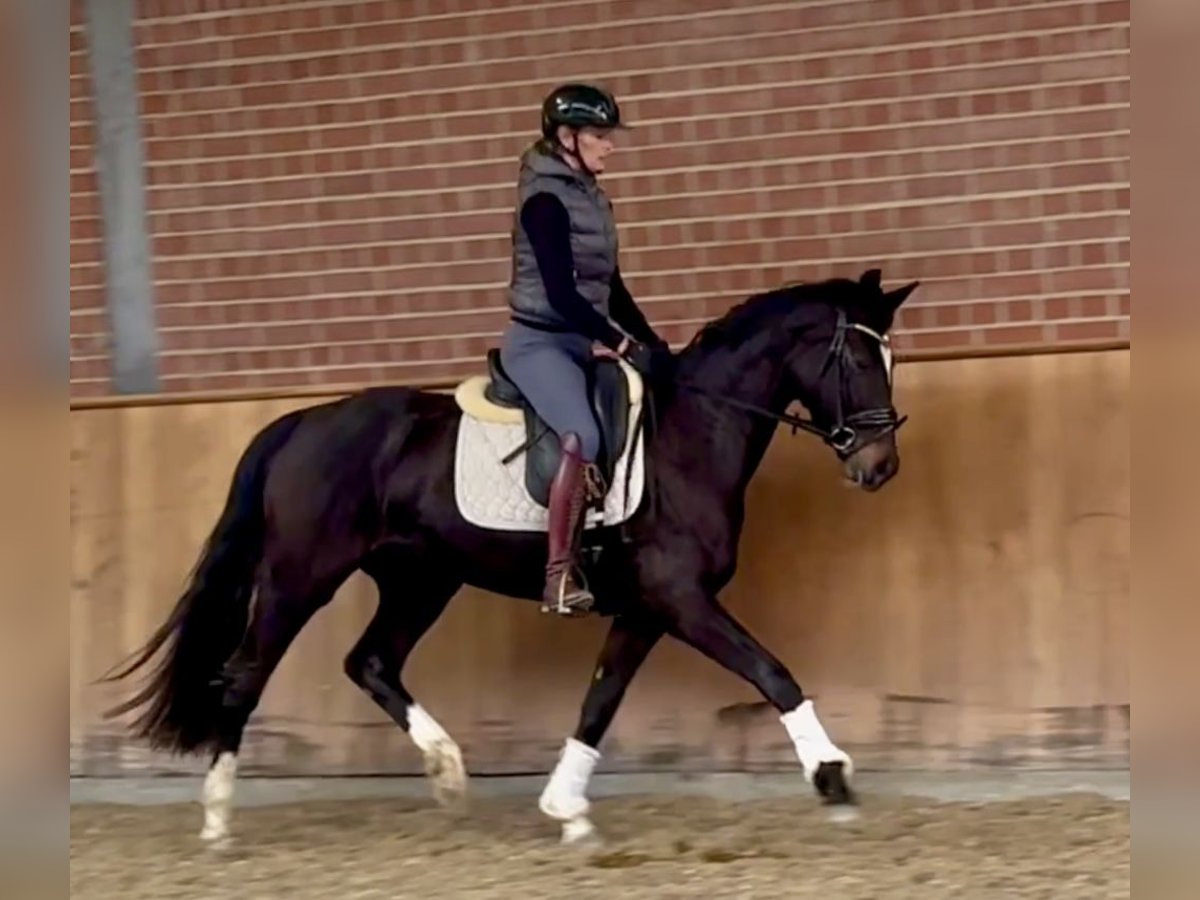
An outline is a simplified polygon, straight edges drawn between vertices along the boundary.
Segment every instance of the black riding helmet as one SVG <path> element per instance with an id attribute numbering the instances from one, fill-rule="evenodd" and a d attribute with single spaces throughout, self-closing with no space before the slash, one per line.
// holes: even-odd
<path id="1" fill-rule="evenodd" d="M 542 132 L 544 137 L 553 139 L 557 129 L 561 124 L 576 129 L 588 126 L 600 128 L 629 128 L 621 120 L 620 109 L 614 97 L 608 92 L 596 86 L 579 83 L 570 83 L 558 87 L 547 95 L 542 104 Z"/>

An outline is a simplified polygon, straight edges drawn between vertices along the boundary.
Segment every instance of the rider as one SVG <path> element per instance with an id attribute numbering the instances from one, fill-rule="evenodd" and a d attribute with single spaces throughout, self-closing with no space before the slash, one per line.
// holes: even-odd
<path id="1" fill-rule="evenodd" d="M 542 136 L 521 155 L 509 300 L 513 312 L 501 348 L 501 362 L 510 378 L 562 442 L 561 464 L 551 486 L 548 507 L 548 558 L 543 596 L 544 605 L 564 615 L 589 609 L 594 599 L 575 577 L 575 554 L 582 531 L 588 490 L 596 500 L 604 493 L 595 464 L 602 438 L 588 398 L 585 368 L 597 343 L 611 349 L 644 375 L 658 374 L 670 363 L 669 347 L 647 323 L 622 280 L 618 264 L 618 236 L 611 203 L 597 181 L 613 148 L 612 131 L 626 127 L 612 94 L 590 84 L 565 84 L 550 92 L 542 104 Z"/>

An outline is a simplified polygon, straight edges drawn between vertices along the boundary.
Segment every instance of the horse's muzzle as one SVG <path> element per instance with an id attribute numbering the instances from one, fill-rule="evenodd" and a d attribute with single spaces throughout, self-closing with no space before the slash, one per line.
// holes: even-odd
<path id="1" fill-rule="evenodd" d="M 847 480 L 868 492 L 875 492 L 895 476 L 899 469 L 899 457 L 894 441 L 889 437 L 863 447 L 847 459 L 844 466 L 844 473 Z"/>

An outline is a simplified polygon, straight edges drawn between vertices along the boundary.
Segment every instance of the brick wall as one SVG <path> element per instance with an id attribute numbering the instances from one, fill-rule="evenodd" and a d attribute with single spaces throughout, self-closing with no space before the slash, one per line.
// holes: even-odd
<path id="1" fill-rule="evenodd" d="M 1032 345 L 1101 344 L 1128 338 L 1129 170 L 1129 0 L 838 0 L 832 2 L 693 0 L 425 0 L 385 2 L 307 0 L 141 0 L 136 28 L 158 324 L 166 391 L 441 380 L 473 371 L 504 325 L 515 159 L 537 130 L 539 98 L 557 80 L 598 78 L 615 90 L 636 128 L 604 179 L 617 207 L 627 279 L 651 320 L 676 343 L 747 294 L 791 279 L 853 273 L 878 264 L 889 282 L 920 278 L 924 285 L 899 323 L 896 342 L 906 356 Z M 105 315 L 83 33 L 72 19 L 72 391 L 77 396 L 106 393 Z"/>

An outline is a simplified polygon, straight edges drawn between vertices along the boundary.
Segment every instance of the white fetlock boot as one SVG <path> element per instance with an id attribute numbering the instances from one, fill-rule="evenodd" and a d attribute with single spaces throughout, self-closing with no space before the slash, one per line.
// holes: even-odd
<path id="1" fill-rule="evenodd" d="M 817 717 L 811 700 L 805 700 L 799 707 L 782 715 L 781 720 L 793 743 L 807 781 L 811 784 L 820 763 L 840 762 L 844 764 L 844 774 L 848 779 L 853 772 L 852 759 L 832 742 Z"/>
<path id="2" fill-rule="evenodd" d="M 228 844 L 230 837 L 230 827 L 237 762 L 237 754 L 230 752 L 222 752 L 206 772 L 203 789 L 204 824 L 200 834 L 201 839 L 214 845 L 221 846 Z"/>
<path id="3" fill-rule="evenodd" d="M 587 786 L 596 763 L 601 756 L 598 751 L 573 738 L 567 738 L 556 766 L 539 799 L 539 808 L 545 815 L 563 822 L 562 842 L 570 844 L 594 836 L 595 830 L 587 815 L 590 805 L 586 795 Z"/>

